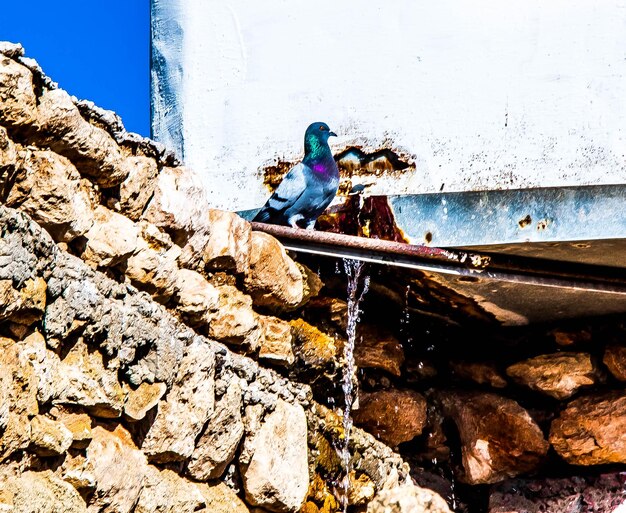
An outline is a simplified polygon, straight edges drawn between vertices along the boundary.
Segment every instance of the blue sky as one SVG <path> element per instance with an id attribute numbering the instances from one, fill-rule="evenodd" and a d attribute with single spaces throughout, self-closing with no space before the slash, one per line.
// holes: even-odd
<path id="1" fill-rule="evenodd" d="M 116 111 L 122 118 L 126 129 L 146 136 L 150 135 L 149 65 L 150 59 L 150 0 L 63 0 L 59 1 L 41 0 L 23 0 L 19 2 L 3 2 L 0 24 L 0 39 L 22 43 L 28 56 L 37 60 L 45 72 L 64 89 L 78 98 L 92 100 L 97 106 Z"/>

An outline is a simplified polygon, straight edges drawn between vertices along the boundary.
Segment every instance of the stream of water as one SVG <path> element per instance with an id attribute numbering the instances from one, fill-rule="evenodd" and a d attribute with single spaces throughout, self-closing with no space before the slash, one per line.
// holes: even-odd
<path id="1" fill-rule="evenodd" d="M 342 493 L 341 500 L 343 512 L 347 513 L 350 483 L 351 459 L 349 446 L 351 431 L 353 423 L 351 413 L 356 394 L 354 386 L 356 382 L 354 355 L 354 351 L 356 336 L 356 329 L 361 311 L 359 306 L 369 287 L 369 275 L 364 274 L 364 262 L 345 259 L 344 266 L 347 278 L 348 317 L 346 334 L 347 340 L 344 349 L 344 360 L 342 382 L 344 397 L 343 426 L 344 438 L 339 452 L 341 458 L 344 475 L 341 482 Z"/>

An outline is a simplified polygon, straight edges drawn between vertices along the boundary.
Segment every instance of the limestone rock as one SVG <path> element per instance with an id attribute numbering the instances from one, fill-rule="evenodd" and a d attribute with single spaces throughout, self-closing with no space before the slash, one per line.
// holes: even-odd
<path id="1" fill-rule="evenodd" d="M 19 315 L 12 319 L 15 323 L 29 326 L 42 318 L 45 310 L 47 285 L 44 279 L 40 277 L 36 277 L 26 281 L 20 291 L 20 310 Z"/>
<path id="2" fill-rule="evenodd" d="M 177 260 L 180 254 L 180 248 L 172 243 L 168 235 L 160 231 L 156 226 L 144 221 L 139 223 L 140 233 L 135 252 L 126 260 L 124 272 L 136 287 L 151 294 L 156 301 L 165 302 L 176 292 L 178 267 Z"/>
<path id="3" fill-rule="evenodd" d="M 170 470 L 160 471 L 154 467 L 150 466 L 140 496 L 133 513 L 192 513 L 205 504 L 204 498 L 196 486 Z"/>
<path id="4" fill-rule="evenodd" d="M 96 485 L 90 500 L 88 512 L 93 513 L 128 513 L 132 512 L 142 490 L 148 471 L 148 466 L 145 455 L 136 447 L 130 435 L 122 426 L 118 425 L 113 431 L 109 431 L 103 427 L 97 425 L 93 430 L 93 439 L 87 449 L 86 456 L 87 461 L 92 467 Z"/>
<path id="5" fill-rule="evenodd" d="M 403 485 L 380 491 L 372 501 L 367 505 L 367 513 L 452 513 L 444 499 L 434 492 L 411 484 L 405 484 Z"/>
<path id="6" fill-rule="evenodd" d="M 37 131 L 32 138 L 41 146 L 46 146 L 55 152 L 68 158 L 76 167 L 81 174 L 90 178 L 102 187 L 111 187 L 119 184 L 125 180 L 130 170 L 130 165 L 126 160 L 117 144 L 105 130 L 92 125 L 83 118 L 68 94 L 60 88 L 53 90 L 45 90 L 39 99 L 37 118 Z"/>
<path id="7" fill-rule="evenodd" d="M 557 419 L 552 422 L 550 433 L 550 442 L 558 454 L 568 463 L 576 465 L 594 465 L 614 463 L 626 463 L 626 394 L 622 390 L 597 395 L 581 397 L 570 402 Z"/>
<path id="8" fill-rule="evenodd" d="M 94 472 L 93 464 L 84 456 L 80 454 L 73 456 L 70 454 L 66 454 L 60 469 L 61 478 L 73 486 L 78 490 L 84 492 L 92 492 L 96 487 L 96 478 Z"/>
<path id="9" fill-rule="evenodd" d="M 2 401 L 0 405 L 0 462 L 18 450 L 26 448 L 30 441 L 30 428 L 29 417 L 36 415 L 39 411 L 37 399 L 37 377 L 27 355 L 20 350 L 20 346 L 11 339 L 0 337 L 0 397 Z"/>
<path id="10" fill-rule="evenodd" d="M 22 285 L 22 289 L 18 290 L 13 287 L 13 280 L 0 280 L 0 320 L 10 319 L 15 325 L 28 326 L 41 319 L 45 310 L 46 298 L 46 282 L 40 277 L 26 280 Z"/>
<path id="11" fill-rule="evenodd" d="M 275 317 L 261 316 L 259 318 L 263 333 L 262 341 L 259 351 L 259 358 L 268 362 L 287 367 L 291 366 L 295 361 L 295 357 L 292 346 L 293 337 L 291 331 L 291 325 L 287 322 Z"/>
<path id="12" fill-rule="evenodd" d="M 278 311 L 290 310 L 296 307 L 302 302 L 304 285 L 302 275 L 295 263 L 287 254 L 283 246 L 273 236 L 260 232 L 253 232 L 251 238 L 250 261 L 250 270 L 246 277 L 245 282 L 246 289 L 253 299 L 255 305 Z"/>
<path id="13" fill-rule="evenodd" d="M 153 195 L 144 212 L 142 218 L 172 234 L 175 243 L 184 246 L 193 233 L 205 227 L 208 204 L 201 180 L 194 172 L 182 167 L 163 167 L 159 173 Z"/>
<path id="14" fill-rule="evenodd" d="M 46 342 L 41 333 L 35 331 L 18 343 L 21 353 L 28 361 L 33 368 L 35 372 L 37 387 L 37 401 L 41 404 L 45 404 L 55 397 L 57 392 L 60 379 L 59 369 L 60 361 L 59 356 L 51 351 L 46 346 Z"/>
<path id="15" fill-rule="evenodd" d="M 219 481 L 211 485 L 202 483 L 196 485 L 202 494 L 206 503 L 206 507 L 197 513 L 249 513 L 248 508 L 232 489 L 222 482 Z"/>
<path id="16" fill-rule="evenodd" d="M 189 474 L 198 481 L 203 481 L 220 478 L 228 464 L 232 461 L 244 432 L 244 427 L 241 414 L 242 404 L 242 389 L 236 381 L 232 381 L 226 392 L 218 402 L 192 454 L 188 467 Z"/>
<path id="17" fill-rule="evenodd" d="M 249 223 L 234 213 L 212 209 L 209 209 L 201 223 L 190 237 L 183 249 L 181 256 L 179 260 L 181 265 L 188 268 L 199 270 L 229 271 L 238 274 L 244 274 L 248 272 L 249 267 L 251 235 L 251 228 Z"/>
<path id="18" fill-rule="evenodd" d="M 614 377 L 621 381 L 626 381 L 626 347 L 614 345 L 610 345 L 605 348 L 603 359 L 603 362 Z"/>
<path id="19" fill-rule="evenodd" d="M 488 385 L 495 388 L 503 388 L 507 386 L 507 381 L 498 370 L 494 363 L 488 362 L 466 362 L 456 361 L 449 364 L 454 375 L 461 379 L 472 381 L 481 385 Z"/>
<path id="20" fill-rule="evenodd" d="M 24 49 L 20 43 L 13 43 L 6 41 L 0 41 L 0 53 L 14 59 L 20 57 L 24 56 Z"/>
<path id="21" fill-rule="evenodd" d="M 371 501 L 374 497 L 376 492 L 374 483 L 372 481 L 366 474 L 362 474 L 358 477 L 356 477 L 356 473 L 352 471 L 349 476 L 350 484 L 348 491 L 348 505 L 362 506 Z"/>
<path id="22" fill-rule="evenodd" d="M 83 341 L 79 340 L 61 362 L 59 369 L 60 378 L 53 402 L 55 404 L 80 406 L 86 409 L 94 416 L 108 418 L 115 418 L 121 415 L 125 400 L 125 393 L 118 381 L 117 372 L 105 369 L 102 354 L 97 351 L 91 351 Z"/>
<path id="23" fill-rule="evenodd" d="M 214 388 L 215 354 L 209 345 L 203 339 L 197 338 L 187 348 L 178 370 L 175 381 L 164 400 L 160 401 L 156 417 L 145 438 L 142 449 L 152 461 L 158 462 L 179 461 L 189 458 L 193 452 L 195 441 L 214 409 Z"/>
<path id="24" fill-rule="evenodd" d="M 81 257 L 86 262 L 93 267 L 111 267 L 126 259 L 137 249 L 139 233 L 139 229 L 136 224 L 123 215 L 113 212 L 102 206 L 98 206 L 95 212 L 94 224 L 85 235 L 87 241 Z"/>
<path id="25" fill-rule="evenodd" d="M 125 180 L 119 185 L 119 200 L 121 212 L 128 217 L 135 221 L 139 220 L 143 211 L 151 197 L 156 186 L 156 179 L 158 175 L 158 170 L 157 165 L 154 159 L 142 156 L 127 157 L 127 165 L 129 169 L 129 173 Z"/>
<path id="26" fill-rule="evenodd" d="M 275 512 L 296 512 L 304 503 L 307 493 L 309 482 L 307 451 L 307 421 L 302 407 L 279 400 L 274 411 L 267 416 L 255 436 L 246 438 L 245 443 L 251 456 L 249 463 L 242 465 L 242 479 L 248 503 Z"/>
<path id="27" fill-rule="evenodd" d="M 65 426 L 72 433 L 72 447 L 79 448 L 84 448 L 88 446 L 92 438 L 92 421 L 90 416 L 84 413 L 74 413 L 59 407 L 53 407 L 50 411 L 50 413 L 54 418 Z"/>
<path id="28" fill-rule="evenodd" d="M 0 280 L 0 320 L 10 319 L 12 317 L 21 309 L 21 298 L 17 290 L 13 286 L 13 280 L 9 279 L 4 280 Z"/>
<path id="29" fill-rule="evenodd" d="M 219 306 L 209 325 L 209 336 L 217 340 L 231 344 L 248 346 L 251 351 L 256 350 L 260 342 L 261 332 L 257 315 L 252 308 L 252 299 L 234 287 L 229 285 L 218 286 L 219 296 Z"/>
<path id="30" fill-rule="evenodd" d="M 188 324 L 192 326 L 205 325 L 209 323 L 220 309 L 219 306 L 220 294 L 217 288 L 206 280 L 201 274 L 195 271 L 187 269 L 177 269 L 176 274 L 177 304 L 177 310 L 181 313 Z"/>
<path id="31" fill-rule="evenodd" d="M 64 454 L 72 444 L 73 439 L 72 433 L 65 425 L 61 423 L 41 415 L 38 415 L 31 420 L 30 439 L 31 446 L 36 453 L 41 456 L 51 456 Z"/>
<path id="32" fill-rule="evenodd" d="M 167 390 L 166 383 L 149 383 L 143 382 L 137 388 L 128 392 L 127 399 L 124 408 L 124 414 L 130 421 L 138 421 L 143 419 L 149 410 L 156 406 Z"/>
<path id="33" fill-rule="evenodd" d="M 0 511 L 19 513 L 87 513 L 86 504 L 74 487 L 54 476 L 50 470 L 42 472 L 26 472 L 18 477 L 10 479 L 5 483 L 0 483 Z"/>
<path id="34" fill-rule="evenodd" d="M 380 369 L 399 377 L 401 374 L 401 368 L 404 362 L 404 352 L 402 346 L 399 342 L 392 334 L 371 325 L 359 325 L 357 332 L 358 339 L 355 345 L 354 354 L 355 362 L 359 368 L 369 368 Z"/>
<path id="35" fill-rule="evenodd" d="M 13 127 L 33 124 L 37 116 L 37 100 L 33 88 L 33 77 L 31 71 L 4 54 L 0 56 L 0 117 L 3 125 Z"/>
<path id="36" fill-rule="evenodd" d="M 299 306 L 300 307 L 309 302 L 313 298 L 317 297 L 324 285 L 324 284 L 318 274 L 305 265 L 299 262 L 295 262 L 303 278 L 303 298 Z"/>
<path id="37" fill-rule="evenodd" d="M 57 242 L 68 242 L 86 233 L 91 227 L 94 221 L 94 202 L 93 193 L 88 182 L 83 179 L 69 160 L 51 151 L 36 151 L 28 150 L 23 153 L 22 165 L 15 179 L 15 183 L 6 200 L 8 206 L 15 207 L 26 213 L 47 230 Z"/>
<path id="38" fill-rule="evenodd" d="M 12 182 L 20 165 L 18 153 L 16 146 L 8 136 L 6 128 L 0 126 L 0 200 L 5 201 L 9 194 L 12 186 Z"/>
<path id="39" fill-rule="evenodd" d="M 402 390 L 391 389 L 367 393 L 361 393 L 359 399 L 359 409 L 352 412 L 355 424 L 361 427 L 393 448 L 403 442 L 409 441 L 421 434 L 426 422 L 426 400 L 422 395 L 411 390 Z"/>
<path id="40" fill-rule="evenodd" d="M 296 319 L 290 322 L 293 329 L 294 343 L 294 351 L 297 357 L 306 367 L 315 368 L 322 368 L 335 365 L 338 354 L 338 350 L 335 338 L 321 331 L 315 327 L 301 319 Z"/>
<path id="41" fill-rule="evenodd" d="M 592 385 L 596 382 L 596 371 L 592 363 L 590 355 L 586 353 L 562 352 L 560 353 L 542 355 L 511 365 L 506 369 L 506 373 L 518 383 L 525 385 L 534 390 L 540 391 L 557 399 L 566 399 L 576 393 L 580 387 Z"/>
<path id="42" fill-rule="evenodd" d="M 462 460 L 464 474 L 461 479 L 470 484 L 494 483 L 534 469 L 543 461 L 549 447 L 539 427 L 522 407 L 511 399 L 488 393 L 456 391 L 439 393 L 437 397 L 444 415 L 451 418 L 456 424 L 461 442 Z"/>

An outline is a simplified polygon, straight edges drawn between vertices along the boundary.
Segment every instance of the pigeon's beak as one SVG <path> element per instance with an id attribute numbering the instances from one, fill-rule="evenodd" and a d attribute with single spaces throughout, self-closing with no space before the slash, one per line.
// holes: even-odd
<path id="1" fill-rule="evenodd" d="M 329 133 L 329 137 L 332 136 L 337 137 L 337 134 L 331 131 Z"/>

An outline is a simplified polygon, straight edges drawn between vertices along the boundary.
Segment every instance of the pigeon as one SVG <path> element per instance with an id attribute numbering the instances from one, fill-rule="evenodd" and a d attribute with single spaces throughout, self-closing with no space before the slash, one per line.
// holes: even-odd
<path id="1" fill-rule="evenodd" d="M 339 183 L 339 171 L 328 144 L 328 138 L 337 135 L 330 130 L 327 124 L 322 122 L 318 122 L 310 124 L 305 133 L 304 142 L 305 155 L 301 163 L 294 166 L 285 176 L 275 191 L 252 221 L 273 224 L 285 225 L 294 228 L 301 228 L 312 229 L 318 217 L 327 207 L 336 195 Z"/>

